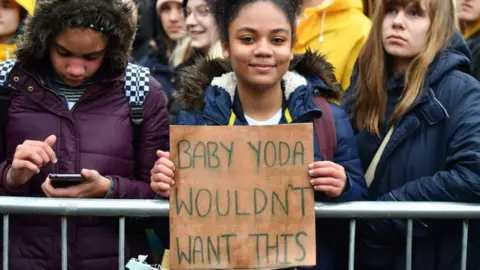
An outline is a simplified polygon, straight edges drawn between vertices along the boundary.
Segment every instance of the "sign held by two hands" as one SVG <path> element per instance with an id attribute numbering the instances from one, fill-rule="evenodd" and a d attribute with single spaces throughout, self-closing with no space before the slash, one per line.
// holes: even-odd
<path id="1" fill-rule="evenodd" d="M 171 126 L 171 158 L 176 167 L 175 184 L 170 197 L 170 269 L 225 269 L 282 268 L 300 266 L 311 266 L 316 264 L 314 194 L 308 174 L 308 164 L 313 163 L 313 130 L 311 124 L 297 124 L 293 125 L 218 127 L 200 126 Z"/>

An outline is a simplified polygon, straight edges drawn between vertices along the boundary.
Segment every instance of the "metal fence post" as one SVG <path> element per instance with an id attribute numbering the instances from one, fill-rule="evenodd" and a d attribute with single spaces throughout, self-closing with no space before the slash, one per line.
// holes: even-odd
<path id="1" fill-rule="evenodd" d="M 412 219 L 408 219 L 407 237 L 406 254 L 406 270 L 412 270 L 412 241 L 413 227 L 413 223 Z"/>
<path id="2" fill-rule="evenodd" d="M 124 270 L 125 268 L 125 217 L 123 216 L 121 217 L 119 217 L 119 254 L 118 258 L 119 262 L 119 270 Z"/>
<path id="3" fill-rule="evenodd" d="M 349 250 L 349 265 L 348 269 L 350 270 L 354 270 L 355 251 L 355 247 L 356 229 L 356 221 L 355 219 L 351 219 L 350 222 L 350 231 Z"/>
<path id="4" fill-rule="evenodd" d="M 467 219 L 466 218 L 463 222 L 463 231 L 462 244 L 461 263 L 461 270 L 466 270 L 467 268 L 467 258 L 468 242 L 468 238 L 469 220 Z"/>
<path id="5" fill-rule="evenodd" d="M 10 215 L 7 214 L 3 215 L 3 270 L 8 270 L 8 266 L 9 260 L 8 262 L 9 256 L 9 216 Z"/>
<path id="6" fill-rule="evenodd" d="M 62 255 L 62 270 L 68 270 L 68 251 L 67 232 L 67 218 L 66 216 L 62 216 L 61 219 L 61 231 Z"/>

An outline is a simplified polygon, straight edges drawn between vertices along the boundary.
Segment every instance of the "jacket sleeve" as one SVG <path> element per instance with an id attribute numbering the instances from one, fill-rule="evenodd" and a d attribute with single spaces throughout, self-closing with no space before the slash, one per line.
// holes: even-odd
<path id="1" fill-rule="evenodd" d="M 352 127 L 345 111 L 335 104 L 331 104 L 332 112 L 335 122 L 337 141 L 337 146 L 334 158 L 334 162 L 344 167 L 347 178 L 347 183 L 343 192 L 340 196 L 331 201 L 337 202 L 358 201 L 367 199 L 367 189 L 364 175 L 358 155 L 355 136 Z"/>
<path id="2" fill-rule="evenodd" d="M 427 201 L 460 202 L 471 203 L 480 201 L 480 110 L 471 108 L 480 108 L 480 85 L 471 78 L 468 82 L 463 78 L 455 77 L 448 84 L 449 90 L 457 92 L 448 97 L 445 108 L 448 114 L 446 119 L 447 151 L 448 155 L 445 161 L 445 169 L 437 172 L 431 176 L 427 176 L 411 181 L 400 187 L 378 198 L 377 201 Z M 371 224 L 375 234 L 384 237 L 400 234 L 404 235 L 406 230 L 406 222 L 402 220 L 382 220 Z M 414 226 L 427 227 L 422 221 L 416 220 Z M 423 234 L 422 231 L 414 231 L 414 235 Z M 456 91 L 463 88 L 469 90 Z"/>
<path id="3" fill-rule="evenodd" d="M 5 160 L 0 163 L 0 175 L 1 179 L 0 190 L 0 196 L 28 196 L 28 195 L 30 191 L 30 181 L 29 181 L 22 187 L 18 189 L 12 189 L 7 186 L 6 180 L 7 174 L 11 166 L 11 161 L 7 160 Z"/>
<path id="4" fill-rule="evenodd" d="M 135 157 L 136 179 L 130 179 L 118 176 L 109 176 L 114 182 L 114 189 L 110 197 L 114 198 L 137 199 L 147 199 L 154 198 L 155 194 L 150 187 L 150 172 L 157 159 L 156 150 L 167 150 L 169 135 L 169 131 L 168 114 L 164 94 L 160 84 L 150 77 L 150 91 L 144 103 L 144 117 L 139 138 L 139 142 L 136 142 Z"/>
<path id="5" fill-rule="evenodd" d="M 9 160 L 6 147 L 8 143 L 6 135 L 6 130 L 2 130 L 0 127 L 0 196 L 26 196 L 29 191 L 30 181 L 22 187 L 14 190 L 9 188 L 6 183 L 6 177 L 9 170 L 12 162 L 12 157 Z M 8 114 L 8 108 L 4 110 L 6 108 L 1 108 L 0 113 L 4 113 Z M 2 115 L 1 117 L 6 117 L 5 120 L 8 119 L 8 115 Z"/>

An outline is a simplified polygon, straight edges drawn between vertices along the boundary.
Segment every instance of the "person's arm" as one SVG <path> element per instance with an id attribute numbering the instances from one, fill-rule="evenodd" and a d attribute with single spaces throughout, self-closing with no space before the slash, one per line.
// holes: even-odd
<path id="1" fill-rule="evenodd" d="M 29 185 L 30 181 L 20 187 L 15 189 L 10 187 L 7 180 L 8 171 L 10 170 L 11 166 L 11 160 L 5 160 L 0 163 L 0 175 L 1 179 L 0 188 L 0 196 L 27 196 L 29 189 Z"/>
<path id="2" fill-rule="evenodd" d="M 154 198 L 155 194 L 150 186 L 151 170 L 157 159 L 156 150 L 167 150 L 169 137 L 169 127 L 167 107 L 164 95 L 160 85 L 154 79 L 150 78 L 150 91 L 144 103 L 144 118 L 141 129 L 141 135 L 139 138 L 139 142 L 135 142 L 138 149 L 136 152 L 136 166 L 137 170 L 136 175 L 137 179 L 131 179 L 124 177 L 112 175 L 106 175 L 113 180 L 113 188 L 108 197 L 112 198 L 145 199 Z"/>
<path id="3" fill-rule="evenodd" d="M 358 201 L 367 199 L 367 189 L 363 171 L 361 165 L 357 151 L 356 140 L 352 127 L 346 113 L 338 105 L 331 104 L 332 112 L 335 120 L 335 124 L 337 140 L 337 146 L 334 158 L 334 162 L 344 167 L 347 180 L 344 190 L 340 196 L 330 200 L 335 202 Z"/>

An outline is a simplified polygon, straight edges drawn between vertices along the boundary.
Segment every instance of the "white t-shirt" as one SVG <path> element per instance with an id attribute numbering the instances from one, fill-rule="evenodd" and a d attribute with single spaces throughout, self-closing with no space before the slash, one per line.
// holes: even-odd
<path id="1" fill-rule="evenodd" d="M 249 117 L 248 115 L 244 115 L 249 125 L 256 126 L 275 125 L 279 124 L 280 121 L 282 117 L 282 109 L 280 109 L 276 114 L 269 119 L 268 119 L 264 121 L 258 121 Z"/>

